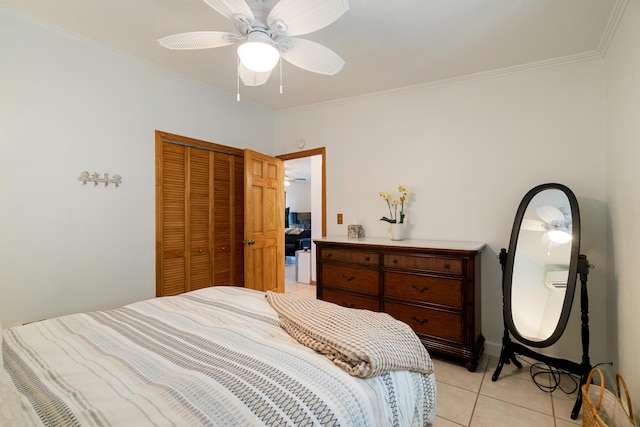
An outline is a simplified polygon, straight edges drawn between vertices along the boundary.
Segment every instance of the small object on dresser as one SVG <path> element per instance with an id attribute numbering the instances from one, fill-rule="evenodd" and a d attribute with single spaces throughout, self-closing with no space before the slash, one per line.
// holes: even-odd
<path id="1" fill-rule="evenodd" d="M 364 234 L 364 230 L 362 225 L 348 225 L 348 238 L 351 239 L 360 239 L 365 237 Z"/>
<path id="2" fill-rule="evenodd" d="M 390 223 L 391 231 L 391 240 L 396 241 L 401 241 L 405 239 L 404 233 L 405 229 L 404 227 L 405 223 L 392 223 L 391 225 Z"/>

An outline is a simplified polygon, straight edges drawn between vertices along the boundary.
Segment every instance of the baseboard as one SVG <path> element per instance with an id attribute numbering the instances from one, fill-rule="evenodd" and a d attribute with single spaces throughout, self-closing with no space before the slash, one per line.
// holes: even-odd
<path id="1" fill-rule="evenodd" d="M 487 356 L 499 357 L 501 352 L 502 344 L 488 341 L 485 341 L 484 346 L 484 354 L 489 355 Z"/>

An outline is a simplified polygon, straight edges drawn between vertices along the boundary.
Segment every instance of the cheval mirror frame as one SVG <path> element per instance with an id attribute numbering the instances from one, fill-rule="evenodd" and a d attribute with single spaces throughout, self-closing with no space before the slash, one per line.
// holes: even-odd
<path id="1" fill-rule="evenodd" d="M 503 291 L 503 310 L 504 332 L 500 357 L 497 367 L 491 379 L 496 382 L 504 365 L 513 362 L 517 368 L 522 368 L 522 364 L 515 358 L 517 354 L 542 362 L 551 367 L 579 376 L 580 384 L 576 401 L 571 414 L 571 419 L 576 419 L 581 407 L 582 399 L 580 390 L 592 368 L 589 357 L 589 340 L 587 278 L 590 265 L 585 255 L 580 255 L 580 216 L 576 197 L 569 188 L 561 184 L 550 183 L 540 185 L 529 191 L 521 201 L 514 222 L 508 252 L 502 248 L 499 257 L 503 275 L 502 283 Z M 527 337 L 517 328 L 513 318 L 512 301 L 514 270 L 518 241 L 522 230 L 527 230 L 523 224 L 527 210 L 534 197 L 547 190 L 559 191 L 565 194 L 569 205 L 569 226 L 563 229 L 571 232 L 571 246 L 565 295 L 558 321 L 552 333 L 538 340 Z M 553 344 L 562 336 L 570 314 L 578 275 L 581 282 L 580 292 L 581 314 L 582 363 L 578 363 L 568 360 L 551 357 L 534 351 L 529 347 L 545 348 Z M 551 225 L 547 224 L 545 229 L 549 231 Z M 550 242 L 549 251 L 553 250 Z"/>

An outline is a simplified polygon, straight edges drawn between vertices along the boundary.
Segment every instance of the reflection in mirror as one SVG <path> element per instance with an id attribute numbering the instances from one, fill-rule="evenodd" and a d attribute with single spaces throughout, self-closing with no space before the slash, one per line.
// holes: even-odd
<path id="1" fill-rule="evenodd" d="M 525 211 L 518 236 L 518 244 L 514 258 L 511 296 L 513 324 L 521 336 L 532 341 L 544 341 L 554 333 L 559 322 L 566 295 L 568 273 L 571 257 L 572 219 L 569 199 L 563 191 L 556 189 L 549 189 L 540 192 L 530 201 Z"/>

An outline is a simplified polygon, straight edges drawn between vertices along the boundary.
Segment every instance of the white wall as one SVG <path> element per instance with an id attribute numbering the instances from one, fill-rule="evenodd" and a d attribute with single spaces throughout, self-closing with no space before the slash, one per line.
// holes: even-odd
<path id="1" fill-rule="evenodd" d="M 310 182 L 297 182 L 293 181 L 290 185 L 285 187 L 286 195 L 286 206 L 290 208 L 290 212 L 311 212 L 311 186 Z"/>
<path id="2" fill-rule="evenodd" d="M 640 334 L 638 330 L 638 309 L 640 301 L 640 222 L 640 170 L 638 163 L 640 156 L 640 51 L 637 46 L 640 39 L 640 0 L 630 0 L 623 18 L 606 55 L 606 82 L 607 194 L 609 213 L 609 261 L 607 298 L 609 314 L 608 335 L 609 339 L 607 343 L 614 364 L 611 371 L 622 373 L 628 385 L 636 415 L 636 423 L 640 425 L 640 370 L 637 365 L 640 352 Z"/>
<path id="3" fill-rule="evenodd" d="M 113 307 L 155 295 L 155 204 L 154 133 L 156 129 L 241 148 L 245 147 L 271 154 L 273 147 L 273 115 L 271 111 L 245 102 L 237 103 L 234 97 L 93 44 L 0 7 L 0 183 L 0 320 L 4 327 L 66 313 Z M 76 179 L 83 170 L 121 175 L 124 181 L 120 187 L 84 186 Z"/>
<path id="4" fill-rule="evenodd" d="M 538 184 L 555 181 L 569 186 L 578 197 L 583 221 L 582 250 L 597 267 L 590 276 L 592 283 L 592 352 L 600 362 L 606 353 L 604 332 L 606 319 L 604 266 L 606 261 L 605 226 L 605 194 L 603 60 L 585 62 L 414 90 L 276 112 L 276 153 L 291 152 L 297 138 L 305 138 L 308 148 L 326 146 L 328 235 L 347 235 L 346 224 L 358 223 L 364 226 L 366 236 L 389 236 L 388 227 L 378 220 L 387 209 L 378 195 L 379 191 L 393 192 L 399 183 L 407 185 L 412 193 L 407 210 L 411 238 L 479 241 L 488 243 L 482 258 L 482 331 L 487 341 L 486 352 L 498 355 L 503 327 L 501 308 L 501 272 L 496 257 L 502 247 L 507 247 L 511 228 L 518 204 L 527 191 Z M 580 361 L 579 315 L 574 314 L 566 334 L 557 345 L 562 356 Z M 344 225 L 335 224 L 336 213 L 344 213 Z"/>

